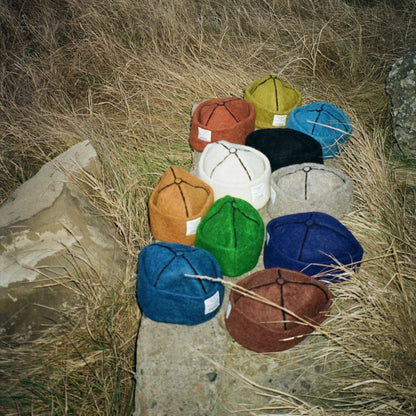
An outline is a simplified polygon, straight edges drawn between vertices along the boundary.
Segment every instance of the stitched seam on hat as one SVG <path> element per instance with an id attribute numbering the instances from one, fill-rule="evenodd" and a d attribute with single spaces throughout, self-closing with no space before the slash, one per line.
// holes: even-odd
<path id="1" fill-rule="evenodd" d="M 248 177 L 250 181 L 252 180 L 251 176 L 249 172 L 244 164 L 240 158 L 237 152 L 236 151 L 235 155 L 240 163 L 241 165 L 244 169 L 245 170 Z"/>
<path id="2" fill-rule="evenodd" d="M 208 215 L 205 216 L 202 223 L 198 226 L 202 229 L 201 230 L 207 225 L 209 220 L 210 220 L 221 213 L 219 212 L 226 206 L 224 205 L 233 204 L 231 203 L 235 201 L 235 197 L 231 199 L 233 200 L 225 201 L 218 210 L 208 217 Z M 259 221 L 250 217 L 243 212 L 239 207 L 236 207 L 232 206 L 233 210 L 233 227 L 234 233 L 235 235 L 236 228 L 234 225 L 234 214 L 236 210 L 248 220 L 255 223 L 256 225 L 260 225 Z M 237 244 L 237 240 L 235 236 L 235 244 Z"/>
<path id="3" fill-rule="evenodd" d="M 341 120 L 338 116 L 339 115 L 334 115 L 334 113 L 330 110 L 326 110 L 328 109 L 324 110 L 330 115 L 331 115 L 332 118 L 341 124 L 345 126 L 346 125 L 345 121 Z M 322 107 L 323 107 L 326 105 L 324 104 Z M 322 108 L 323 110 L 325 109 L 323 108 Z"/>
<path id="4" fill-rule="evenodd" d="M 216 168 L 220 166 L 221 164 L 227 160 L 227 158 L 231 156 L 232 154 L 229 152 L 224 158 L 223 160 L 219 161 L 211 171 L 210 176 L 211 179 L 212 177 L 214 172 Z M 236 152 L 236 153 L 233 154 L 236 155 L 237 159 L 240 163 L 246 172 L 249 179 L 251 181 L 252 179 L 247 169 Z M 219 143 L 229 151 L 231 148 L 228 147 L 222 143 Z M 239 150 L 238 148 L 237 151 Z"/>
<path id="5" fill-rule="evenodd" d="M 274 77 L 273 80 L 275 92 L 276 109 L 277 112 L 279 110 L 278 97 L 278 93 L 277 89 L 276 80 Z"/>
<path id="6" fill-rule="evenodd" d="M 206 127 L 207 126 L 213 115 L 215 111 L 218 106 L 218 105 L 216 102 L 213 106 L 213 108 L 206 122 L 205 123 Z"/>
<path id="7" fill-rule="evenodd" d="M 156 287 L 159 281 L 162 274 L 173 261 L 175 259 L 176 255 L 174 255 L 174 257 L 165 265 L 157 276 L 157 277 L 153 285 L 155 287 Z"/>
<path id="8" fill-rule="evenodd" d="M 228 103 L 224 102 L 223 105 L 224 107 L 237 123 L 240 122 L 240 121 L 227 106 L 226 104 Z"/>
<path id="9" fill-rule="evenodd" d="M 298 260 L 302 260 L 301 259 L 303 253 L 303 249 L 306 242 L 307 236 L 309 232 L 309 228 L 311 228 L 307 225 L 307 221 L 311 219 L 312 218 L 312 214 L 311 214 L 308 219 L 303 222 L 305 224 L 306 228 L 306 232 L 305 232 L 304 236 L 300 249 L 298 257 Z"/>
<path id="10" fill-rule="evenodd" d="M 318 113 L 315 119 L 315 121 L 310 121 L 313 125 L 311 132 L 311 134 L 314 134 L 315 128 L 318 124 L 319 119 L 321 115 L 322 111 L 324 111 L 324 110 L 329 114 L 339 123 L 344 126 L 346 125 L 345 122 L 331 112 L 332 111 L 326 110 L 324 108 L 325 104 L 324 105 L 323 103 L 319 109 L 307 110 L 310 112 L 316 112 Z M 328 125 L 329 128 L 332 125 Z"/>
<path id="11" fill-rule="evenodd" d="M 336 172 L 338 171 L 327 169 L 329 168 L 321 167 L 312 167 L 310 171 L 311 172 L 314 170 L 322 171 L 330 173 L 336 176 L 345 183 L 347 182 L 345 178 L 341 175 L 343 174 Z"/>
<path id="12" fill-rule="evenodd" d="M 252 93 L 254 93 L 258 87 L 264 84 L 271 79 L 273 79 L 273 76 L 271 75 L 269 75 L 268 78 L 260 82 L 253 88 Z"/>
<path id="13" fill-rule="evenodd" d="M 183 257 L 188 264 L 191 268 L 193 271 L 195 275 L 197 275 L 199 274 L 197 270 L 194 267 L 190 261 L 190 260 L 185 257 L 185 255 L 183 255 Z M 199 283 L 201 287 L 205 293 L 206 294 L 208 293 L 201 280 L 202 279 L 196 278 Z"/>
<path id="14" fill-rule="evenodd" d="M 304 184 L 304 196 L 305 202 L 308 198 L 307 199 L 308 192 L 308 173 L 309 173 L 308 171 L 304 171 L 305 175 Z"/>

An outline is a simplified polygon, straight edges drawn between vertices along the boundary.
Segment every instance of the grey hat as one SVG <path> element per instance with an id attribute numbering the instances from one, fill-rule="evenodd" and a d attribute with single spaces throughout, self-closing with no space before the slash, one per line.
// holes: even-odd
<path id="1" fill-rule="evenodd" d="M 324 212 L 334 217 L 339 219 L 351 211 L 351 207 L 353 199 L 353 184 L 349 176 L 338 170 L 318 163 L 302 163 L 288 166 L 278 169 L 272 173 L 271 182 L 271 196 L 268 205 L 268 211 L 272 218 L 290 214 L 314 211 Z"/>

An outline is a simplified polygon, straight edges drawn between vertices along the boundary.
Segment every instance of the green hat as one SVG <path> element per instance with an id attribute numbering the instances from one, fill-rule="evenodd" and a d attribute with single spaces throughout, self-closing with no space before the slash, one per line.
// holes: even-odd
<path id="1" fill-rule="evenodd" d="M 227 276 L 232 277 L 238 276 L 251 270 L 256 266 L 263 246 L 265 230 L 264 229 L 264 223 L 258 211 L 247 201 L 227 195 L 217 200 L 210 208 L 205 216 L 201 221 L 197 230 L 195 242 L 195 246 L 205 249 L 215 257 L 220 265 L 222 273 Z"/>
<path id="2" fill-rule="evenodd" d="M 255 127 L 259 129 L 276 128 L 285 128 L 288 116 L 293 109 L 301 105 L 301 93 L 292 87 L 286 82 L 274 75 L 266 75 L 252 82 L 245 90 L 244 99 L 254 104 L 256 113 L 255 122 Z"/>

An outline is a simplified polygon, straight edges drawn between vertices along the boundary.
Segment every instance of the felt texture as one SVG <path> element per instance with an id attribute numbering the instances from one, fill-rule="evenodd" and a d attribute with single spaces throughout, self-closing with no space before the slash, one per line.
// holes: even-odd
<path id="1" fill-rule="evenodd" d="M 268 158 L 262 153 L 254 148 L 243 145 L 234 144 L 224 141 L 220 141 L 206 146 L 198 162 L 196 176 L 207 184 L 211 186 L 214 192 L 214 199 L 217 200 L 227 195 L 233 196 L 245 200 L 251 204 L 257 209 L 264 207 L 270 198 L 271 167 Z"/>
<path id="2" fill-rule="evenodd" d="M 332 303 L 333 296 L 326 285 L 300 272 L 279 268 L 271 268 L 253 273 L 238 283 L 238 286 L 272 302 L 275 305 L 269 305 L 260 300 L 248 296 L 235 289 L 231 289 L 225 321 L 227 329 L 232 337 L 243 346 L 256 352 L 265 353 L 283 351 L 293 347 L 300 342 L 325 320 Z"/>
<path id="3" fill-rule="evenodd" d="M 255 109 L 253 104 L 241 98 L 235 97 L 228 97 L 226 98 L 216 98 L 200 103 L 193 114 L 190 133 L 190 144 L 194 150 L 202 152 L 207 144 L 223 140 L 233 143 L 240 144 L 244 144 L 247 136 L 250 132 L 254 131 L 255 125 Z"/>
<path id="4" fill-rule="evenodd" d="M 318 279 L 334 283 L 339 281 L 339 275 L 343 273 L 341 266 L 354 271 L 358 271 L 363 255 L 363 248 L 351 232 L 337 219 L 327 214 L 320 212 L 307 212 L 287 215 L 272 219 L 266 226 L 266 242 L 264 248 L 263 259 L 265 268 L 281 267 L 303 272 Z"/>
<path id="5" fill-rule="evenodd" d="M 177 166 L 172 166 L 165 171 L 149 198 L 148 207 L 151 232 L 156 240 L 193 245 L 195 240 L 196 230 L 200 220 L 208 211 L 214 201 L 214 194 L 212 188 L 195 176 L 183 169 Z"/>
<path id="6" fill-rule="evenodd" d="M 353 183 L 349 176 L 338 170 L 321 164 L 309 163 L 304 163 L 284 167 L 277 170 L 272 173 L 271 187 L 271 196 L 268 206 L 268 211 L 271 218 L 296 213 L 314 211 L 318 211 L 326 213 L 338 219 L 350 212 L 353 199 Z"/>
<path id="7" fill-rule="evenodd" d="M 286 82 L 274 75 L 266 75 L 254 81 L 245 88 L 244 99 L 254 104 L 256 114 L 255 119 L 255 127 L 259 129 L 272 128 L 285 128 L 288 116 L 293 109 L 301 105 L 302 102 L 301 93 Z"/>
<path id="8" fill-rule="evenodd" d="M 263 153 L 270 161 L 272 172 L 278 169 L 286 166 L 308 162 L 313 163 L 319 163 L 323 164 L 322 148 L 319 142 L 307 134 L 291 129 L 286 128 L 284 129 L 263 129 L 257 130 L 249 134 L 246 140 L 246 146 L 252 147 Z"/>
<path id="9" fill-rule="evenodd" d="M 323 159 L 329 159 L 333 158 L 339 154 L 347 143 L 352 132 L 352 126 L 347 116 L 338 108 L 332 104 L 325 102 L 314 102 L 297 108 L 289 115 L 286 127 L 303 132 L 311 136 L 321 144 L 323 151 Z"/>
<path id="10" fill-rule="evenodd" d="M 246 201 L 241 199 L 229 196 L 225 196 L 214 203 L 206 215 L 202 220 L 198 227 L 195 243 L 195 246 L 203 248 L 212 253 L 219 263 L 223 274 L 232 277 L 238 276 L 253 269 L 257 264 L 263 246 L 264 236 L 264 223 L 258 211 L 250 204 Z"/>
<path id="11" fill-rule="evenodd" d="M 222 279 L 221 269 L 216 259 L 210 253 L 205 250 L 186 245 L 174 243 L 159 242 L 148 245 L 141 251 L 138 262 L 137 297 L 140 308 L 147 317 L 158 322 L 189 325 L 195 325 L 207 321 L 216 315 L 222 303 L 224 295 L 224 288 L 223 283 L 186 276 L 191 275 L 207 276 Z"/>

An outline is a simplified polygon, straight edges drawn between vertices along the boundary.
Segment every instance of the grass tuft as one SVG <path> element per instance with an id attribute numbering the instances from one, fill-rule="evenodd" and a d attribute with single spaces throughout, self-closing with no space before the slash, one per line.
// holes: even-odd
<path id="1" fill-rule="evenodd" d="M 118 232 L 118 241 L 127 258 L 124 276 L 116 275 L 102 282 L 91 264 L 89 271 L 76 273 L 77 256 L 73 256 L 74 270 L 65 284 L 83 299 L 79 306 L 65 315 L 64 323 L 54 324 L 30 342 L 23 342 L 17 337 L 0 337 L 0 413 L 8 415 L 40 414 L 131 415 L 134 390 L 134 350 L 140 315 L 135 297 L 135 271 L 138 253 L 151 239 L 147 215 L 147 198 L 166 168 L 173 164 L 189 168 L 193 162 L 188 140 L 191 108 L 194 102 L 221 96 L 242 96 L 245 86 L 264 74 L 273 73 L 287 80 L 302 92 L 304 104 L 315 100 L 332 102 L 346 112 L 355 128 L 349 144 L 336 164 L 354 179 L 355 211 L 343 220 L 364 246 L 365 258 L 360 273 L 332 289 L 337 298 L 333 315 L 324 326 L 331 338 L 316 337 L 316 342 L 299 344 L 299 355 L 285 362 L 285 356 L 263 358 L 276 369 L 293 366 L 305 373 L 319 366 L 321 377 L 313 389 L 290 392 L 268 391 L 239 374 L 263 401 L 253 409 L 241 399 L 231 410 L 255 414 L 361 415 L 409 415 L 415 412 L 415 355 L 416 321 L 414 280 L 415 190 L 414 161 L 398 153 L 390 129 L 389 100 L 385 93 L 385 79 L 392 64 L 416 39 L 414 0 L 400 2 L 279 0 L 187 2 L 183 0 L 109 1 L 47 0 L 35 2 L 1 2 L 0 81 L 0 203 L 4 202 L 18 185 L 35 174 L 42 165 L 77 142 L 90 139 L 98 153 L 103 169 L 94 176 L 83 174 L 78 181 L 99 213 L 113 223 Z"/>

